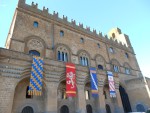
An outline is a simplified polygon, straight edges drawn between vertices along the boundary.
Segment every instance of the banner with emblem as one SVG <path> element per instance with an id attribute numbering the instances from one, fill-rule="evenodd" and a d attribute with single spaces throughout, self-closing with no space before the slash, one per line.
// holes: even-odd
<path id="1" fill-rule="evenodd" d="M 91 88 L 92 96 L 94 97 L 98 97 L 98 83 L 96 71 L 96 68 L 91 67 L 90 69 L 91 83 Z"/>
<path id="2" fill-rule="evenodd" d="M 115 85 L 113 75 L 113 73 L 109 71 L 107 71 L 108 78 L 109 88 L 110 93 L 110 97 L 116 97 Z"/>
<path id="3" fill-rule="evenodd" d="M 76 71 L 75 73 L 76 69 L 75 71 L 75 65 L 71 63 L 66 63 L 66 93 L 67 97 L 72 97 L 76 96 Z"/>
<path id="4" fill-rule="evenodd" d="M 42 92 L 42 86 L 43 72 L 43 58 L 35 56 L 33 56 L 33 60 L 31 74 L 29 87 L 28 94 L 31 95 L 35 95 L 40 96 Z"/>

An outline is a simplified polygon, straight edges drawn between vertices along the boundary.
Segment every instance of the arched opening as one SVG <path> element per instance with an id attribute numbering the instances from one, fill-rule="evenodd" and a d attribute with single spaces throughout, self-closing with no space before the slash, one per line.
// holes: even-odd
<path id="1" fill-rule="evenodd" d="M 69 113 L 69 108 L 65 105 L 63 105 L 60 110 L 60 113 Z"/>
<path id="2" fill-rule="evenodd" d="M 136 106 L 137 112 L 145 112 L 145 109 L 143 105 L 139 104 Z"/>
<path id="3" fill-rule="evenodd" d="M 122 86 L 119 86 L 119 89 L 120 93 L 123 106 L 125 112 L 132 112 L 131 106 L 130 103 L 128 96 L 128 95 L 125 90 Z"/>
<path id="4" fill-rule="evenodd" d="M 18 109 L 19 106 L 23 106 L 23 107 L 27 106 L 32 106 L 32 108 L 36 108 L 34 110 L 34 112 L 40 112 L 38 111 L 44 112 L 46 104 L 47 98 L 47 91 L 45 83 L 43 81 L 42 91 L 42 95 L 40 96 L 31 96 L 31 98 L 28 98 L 29 95 L 27 95 L 27 92 L 30 81 L 29 82 L 30 78 L 31 77 L 27 77 L 27 78 L 22 79 L 17 85 L 15 89 L 15 93 L 14 95 L 13 102 L 12 113 L 31 113 L 29 112 L 23 112 L 26 110 Z M 30 109 L 29 107 L 27 108 Z M 27 109 L 26 107 L 25 109 Z"/>
<path id="5" fill-rule="evenodd" d="M 40 56 L 40 53 L 38 51 L 34 50 L 30 50 L 29 53 L 31 55 Z"/>
<path id="6" fill-rule="evenodd" d="M 27 107 L 24 107 L 21 113 L 34 113 L 33 108 L 29 106 L 25 106 Z"/>
<path id="7" fill-rule="evenodd" d="M 109 105 L 107 103 L 105 107 L 106 107 L 106 113 L 111 113 L 111 110 Z"/>
<path id="8" fill-rule="evenodd" d="M 86 106 L 87 113 L 93 113 L 92 110 L 91 104 L 90 106 L 89 104 L 87 105 Z"/>

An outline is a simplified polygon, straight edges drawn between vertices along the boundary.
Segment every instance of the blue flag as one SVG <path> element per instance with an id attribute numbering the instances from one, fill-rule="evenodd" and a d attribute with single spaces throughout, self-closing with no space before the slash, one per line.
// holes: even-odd
<path id="1" fill-rule="evenodd" d="M 98 83 L 96 71 L 96 68 L 92 68 L 94 67 L 90 68 L 91 84 L 91 88 L 92 96 L 94 97 L 98 97 Z"/>

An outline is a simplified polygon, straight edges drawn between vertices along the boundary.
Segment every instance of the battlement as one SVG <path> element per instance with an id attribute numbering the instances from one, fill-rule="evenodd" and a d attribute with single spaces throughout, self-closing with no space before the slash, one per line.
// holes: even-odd
<path id="1" fill-rule="evenodd" d="M 68 17 L 63 15 L 63 18 L 61 18 L 59 17 L 59 13 L 54 11 L 52 15 L 51 13 L 50 15 L 49 10 L 50 9 L 43 7 L 42 11 L 41 9 L 38 9 L 38 4 L 33 2 L 32 3 L 31 5 L 26 4 L 26 0 L 19 0 L 18 5 L 18 9 L 21 9 L 33 12 L 36 14 L 40 15 L 46 18 L 47 20 L 50 19 L 60 23 L 62 23 L 68 26 L 77 30 L 79 30 L 83 32 L 84 33 L 85 33 L 91 37 L 97 38 L 97 39 L 102 41 L 106 43 L 109 43 L 118 47 L 120 47 L 129 51 L 133 52 L 130 47 L 130 44 L 125 44 L 120 41 L 119 43 L 118 41 L 111 39 L 113 38 L 109 38 L 111 37 L 107 35 L 103 35 L 102 32 L 97 33 L 97 31 L 95 29 L 91 30 L 89 26 L 84 27 L 84 25 L 80 23 L 78 25 L 75 20 L 72 19 L 70 23 L 68 20 Z M 121 34 L 121 29 L 120 32 Z"/>

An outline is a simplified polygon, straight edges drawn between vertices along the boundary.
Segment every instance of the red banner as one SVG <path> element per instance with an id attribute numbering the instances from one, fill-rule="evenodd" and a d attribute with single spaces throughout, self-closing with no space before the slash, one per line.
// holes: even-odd
<path id="1" fill-rule="evenodd" d="M 75 69 L 75 65 L 70 63 L 66 63 L 66 93 L 67 97 L 72 97 L 76 96 L 76 76 Z"/>

